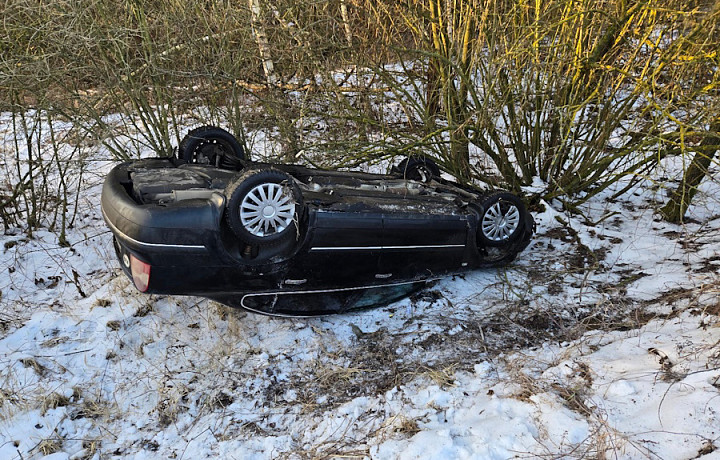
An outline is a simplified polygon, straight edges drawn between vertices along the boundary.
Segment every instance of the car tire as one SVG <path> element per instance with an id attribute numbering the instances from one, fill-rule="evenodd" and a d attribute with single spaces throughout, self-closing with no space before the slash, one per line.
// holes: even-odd
<path id="1" fill-rule="evenodd" d="M 241 241 L 254 246 L 264 246 L 275 245 L 298 236 L 299 218 L 302 214 L 302 195 L 293 178 L 278 169 L 266 168 L 246 171 L 227 186 L 225 193 L 227 198 L 226 221 L 231 230 Z"/>
<path id="2" fill-rule="evenodd" d="M 436 179 L 440 177 L 440 170 L 436 163 L 432 159 L 422 156 L 415 155 L 402 160 L 395 169 L 406 179 L 418 181 L 425 183 L 429 183 L 432 179 Z"/>
<path id="3" fill-rule="evenodd" d="M 480 245 L 486 247 L 502 247 L 513 243 L 518 240 L 523 233 L 523 228 L 527 211 L 524 204 L 520 198 L 509 192 L 497 191 L 483 197 L 479 203 L 482 210 L 479 217 L 477 240 Z"/>
<path id="4" fill-rule="evenodd" d="M 231 168 L 237 165 L 239 160 L 245 160 L 245 154 L 244 149 L 237 139 L 232 134 L 225 130 L 214 126 L 203 126 L 192 130 L 184 137 L 179 146 L 178 151 L 178 158 L 188 163 L 206 164 L 220 167 L 222 166 Z"/>

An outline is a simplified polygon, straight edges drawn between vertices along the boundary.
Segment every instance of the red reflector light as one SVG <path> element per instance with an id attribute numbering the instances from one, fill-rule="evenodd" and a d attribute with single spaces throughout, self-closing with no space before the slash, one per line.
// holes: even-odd
<path id="1" fill-rule="evenodd" d="M 151 267 L 150 265 L 139 260 L 131 254 L 130 257 L 130 267 L 133 281 L 137 289 L 141 292 L 147 291 L 149 284 Z"/>

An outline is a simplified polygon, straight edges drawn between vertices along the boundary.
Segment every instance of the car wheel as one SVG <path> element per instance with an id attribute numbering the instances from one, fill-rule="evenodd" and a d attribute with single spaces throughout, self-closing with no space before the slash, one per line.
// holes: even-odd
<path id="1" fill-rule="evenodd" d="M 397 171 L 407 179 L 419 181 L 424 183 L 428 183 L 434 178 L 440 178 L 440 170 L 436 163 L 432 159 L 422 156 L 411 156 L 401 161 L 397 167 Z"/>
<path id="2" fill-rule="evenodd" d="M 226 130 L 212 126 L 204 126 L 192 130 L 183 138 L 178 149 L 178 158 L 183 160 L 187 163 L 192 163 L 212 165 L 218 167 L 223 166 L 232 168 L 238 160 L 245 160 L 245 154 L 242 146 L 234 136 Z"/>
<path id="3" fill-rule="evenodd" d="M 487 247 L 499 247 L 507 245 L 516 241 L 522 233 L 522 227 L 526 210 L 522 200 L 509 192 L 495 192 L 484 197 L 480 203 L 482 210 L 480 217 L 478 233 L 478 240 L 481 245 Z"/>
<path id="4" fill-rule="evenodd" d="M 246 172 L 229 184 L 225 192 L 227 198 L 226 219 L 230 228 L 239 239 L 250 245 L 268 246 L 296 237 L 298 228 L 298 218 L 301 214 L 302 204 L 302 197 L 299 189 L 292 178 L 284 172 L 274 169 L 259 169 Z"/>

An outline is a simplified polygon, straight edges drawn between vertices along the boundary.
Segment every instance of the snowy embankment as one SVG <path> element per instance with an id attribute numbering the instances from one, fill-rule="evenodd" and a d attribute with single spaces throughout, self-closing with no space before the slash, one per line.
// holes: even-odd
<path id="1" fill-rule="evenodd" d="M 99 210 L 99 180 L 110 165 L 95 162 L 95 173 L 82 191 L 79 216 L 66 237 L 72 247 L 61 247 L 55 234 L 38 231 L 31 240 L 18 230 L 0 236 L 0 459 L 54 458 L 294 458 L 339 456 L 345 458 L 509 458 L 514 457 L 719 458 L 720 436 L 720 210 L 720 187 L 709 181 L 696 201 L 694 221 L 684 226 L 669 225 L 652 216 L 662 192 L 641 187 L 615 202 L 599 196 L 583 207 L 584 217 L 566 215 L 554 204 L 535 212 L 539 233 L 529 248 L 507 269 L 479 271 L 437 282 L 419 294 L 383 308 L 315 319 L 274 319 L 234 310 L 199 298 L 139 295 L 120 271 Z"/>

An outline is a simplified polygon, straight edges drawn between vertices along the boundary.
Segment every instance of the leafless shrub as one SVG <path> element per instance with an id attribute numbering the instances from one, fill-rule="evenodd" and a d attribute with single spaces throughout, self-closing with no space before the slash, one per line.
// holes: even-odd
<path id="1" fill-rule="evenodd" d="M 710 8 L 688 9 L 674 0 L 663 4 L 642 2 L 576 2 L 560 1 L 520 6 L 496 2 L 466 1 L 448 5 L 442 1 L 429 0 L 410 7 L 384 2 L 379 21 L 405 25 L 404 34 L 392 36 L 397 45 L 408 35 L 412 36 L 411 46 L 400 47 L 392 62 L 398 63 L 391 72 L 380 66 L 375 71 L 395 95 L 394 103 L 401 105 L 414 129 L 391 129 L 394 148 L 430 148 L 449 170 L 461 177 L 476 177 L 491 184 L 504 184 L 514 188 L 531 183 L 534 176 L 547 183 L 546 198 L 568 196 L 578 204 L 621 178 L 640 179 L 665 155 L 682 153 L 695 138 L 683 136 L 685 132 L 702 133 L 715 112 L 713 101 L 718 76 L 711 71 L 717 39 L 718 10 Z M 482 155 L 477 165 L 469 164 L 469 143 Z"/>
<path id="2" fill-rule="evenodd" d="M 0 194 L 0 218 L 6 231 L 20 227 L 31 237 L 34 231 L 42 227 L 57 233 L 60 246 L 68 246 L 66 230 L 74 225 L 77 212 L 78 197 L 84 187 L 82 183 L 86 168 L 84 155 L 86 150 L 82 142 L 74 145 L 68 142 L 69 129 L 66 120 L 58 119 L 53 112 L 42 110 L 28 111 L 17 104 L 16 111 L 9 114 L 11 129 L 0 141 L 0 148 L 8 152 L 2 164 L 4 171 L 4 187 L 8 194 Z"/>
<path id="3" fill-rule="evenodd" d="M 458 177 L 517 188 L 539 177 L 546 183 L 545 198 L 568 197 L 576 205 L 623 177 L 641 179 L 662 156 L 692 152 L 704 137 L 717 86 L 716 57 L 718 11 L 702 4 L 691 7 L 682 2 L 592 2 L 561 0 L 519 6 L 483 0 L 399 2 L 316 2 L 300 7 L 292 1 L 219 2 L 83 1 L 70 4 L 46 1 L 10 0 L 4 7 L 2 55 L 0 59 L 0 109 L 14 112 L 13 136 L 19 141 L 11 150 L 18 160 L 0 189 L 3 226 L 55 227 L 64 243 L 63 229 L 73 224 L 72 202 L 83 176 L 67 181 L 66 168 L 84 164 L 81 146 L 104 144 L 114 158 L 129 158 L 142 153 L 170 154 L 188 121 L 226 125 L 249 144 L 248 131 L 260 131 L 278 147 L 269 154 L 287 161 L 304 160 L 327 165 L 354 165 L 417 152 L 431 154 Z M 71 120 L 80 139 L 72 153 L 64 152 L 53 120 Z M 51 136 L 44 146 L 38 142 L 41 128 Z"/>

